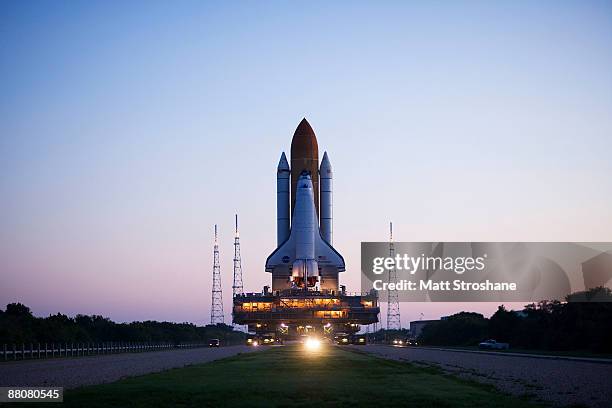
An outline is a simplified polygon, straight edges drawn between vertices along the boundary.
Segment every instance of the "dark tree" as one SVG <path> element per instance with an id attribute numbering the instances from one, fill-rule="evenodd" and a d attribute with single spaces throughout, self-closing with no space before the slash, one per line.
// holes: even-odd
<path id="1" fill-rule="evenodd" d="M 203 327 L 188 323 L 180 323 L 149 321 L 125 323 L 116 323 L 107 318 L 97 315 L 90 316 L 78 314 L 73 318 L 60 313 L 44 318 L 38 318 L 33 316 L 29 308 L 19 303 L 8 304 L 6 311 L 0 310 L 0 344 L 27 343 L 54 343 L 105 342 L 169 342 L 175 344 L 193 342 L 205 342 L 212 338 L 219 338 L 226 344 L 235 344 L 243 342 L 245 337 L 244 333 L 234 331 L 231 326 L 223 325 L 207 326 Z"/>

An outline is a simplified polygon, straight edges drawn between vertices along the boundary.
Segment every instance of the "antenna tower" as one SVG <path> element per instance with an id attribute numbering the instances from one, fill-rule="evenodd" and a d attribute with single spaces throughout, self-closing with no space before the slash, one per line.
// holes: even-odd
<path id="1" fill-rule="evenodd" d="M 217 227 L 215 223 L 214 257 L 213 270 L 212 301 L 211 312 L 211 324 L 224 323 L 224 318 L 222 297 L 221 274 L 220 269 Z"/>
<path id="2" fill-rule="evenodd" d="M 397 289 L 391 290 L 388 289 L 387 324 L 387 330 L 400 330 L 401 328 L 400 313 L 399 298 Z M 390 222 L 390 233 L 389 250 L 391 258 L 395 258 L 395 250 L 393 240 L 393 235 L 392 222 Z M 395 266 L 389 270 L 389 275 L 388 284 L 397 283 L 397 272 Z M 397 285 L 393 285 L 394 289 Z"/>

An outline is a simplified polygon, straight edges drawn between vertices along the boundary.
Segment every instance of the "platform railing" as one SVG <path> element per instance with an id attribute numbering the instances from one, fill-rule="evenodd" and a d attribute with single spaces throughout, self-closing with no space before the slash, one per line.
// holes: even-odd
<path id="1" fill-rule="evenodd" d="M 321 296 L 351 297 L 362 297 L 366 298 L 371 297 L 376 297 L 377 295 L 371 291 L 367 292 L 360 292 L 334 291 L 333 293 L 330 291 L 323 291 L 319 292 L 309 291 L 308 295 L 312 297 Z M 264 297 L 286 297 L 299 296 L 305 292 L 302 290 L 288 290 L 290 291 L 277 293 L 279 291 L 271 292 L 252 292 L 236 295 L 235 298 Z"/>

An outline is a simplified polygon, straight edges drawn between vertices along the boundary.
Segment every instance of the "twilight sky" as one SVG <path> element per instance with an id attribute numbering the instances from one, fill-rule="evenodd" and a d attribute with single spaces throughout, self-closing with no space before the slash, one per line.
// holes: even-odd
<path id="1" fill-rule="evenodd" d="M 360 242 L 386 240 L 389 219 L 394 221 L 397 241 L 612 241 L 612 4 L 606 1 L 434 2 L 261 2 L 51 2 L 3 1 L 0 8 L 0 306 L 17 300 L 30 306 L 35 313 L 102 314 L 118 321 L 151 319 L 208 323 L 210 310 L 213 225 L 219 223 L 226 321 L 230 322 L 233 213 L 239 212 L 246 291 L 259 291 L 271 278 L 263 270 L 265 258 L 275 247 L 275 177 L 280 151 L 288 151 L 293 131 L 304 115 L 316 131 L 321 151 L 328 150 L 335 175 L 335 246 L 346 258 L 347 270 L 340 278 L 352 292 L 359 289 Z M 402 324 L 420 317 L 433 318 L 467 309 L 492 314 L 496 304 L 402 304 Z"/>

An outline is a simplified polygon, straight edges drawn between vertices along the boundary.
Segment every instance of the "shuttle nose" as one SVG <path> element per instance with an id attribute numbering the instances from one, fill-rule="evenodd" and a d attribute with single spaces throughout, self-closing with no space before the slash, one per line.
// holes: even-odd
<path id="1" fill-rule="evenodd" d="M 300 176 L 298 180 L 298 189 L 301 189 L 308 188 L 312 189 L 312 181 L 311 176 L 308 172 L 304 171 L 303 171 Z"/>

